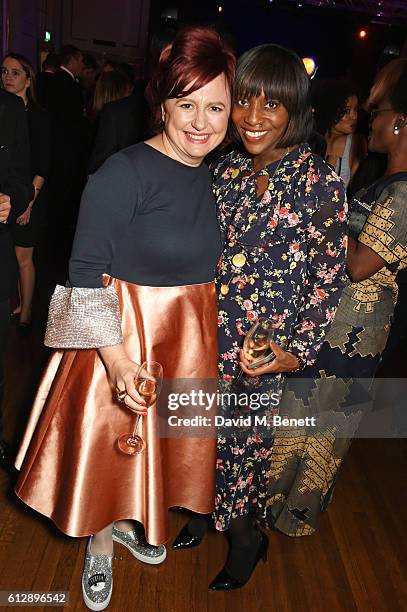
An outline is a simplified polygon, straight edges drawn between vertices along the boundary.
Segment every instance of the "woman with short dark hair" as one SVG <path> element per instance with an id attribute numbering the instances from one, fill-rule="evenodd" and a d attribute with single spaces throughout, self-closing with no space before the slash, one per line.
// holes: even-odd
<path id="1" fill-rule="evenodd" d="M 260 392 L 271 401 L 258 412 L 225 406 L 224 417 L 264 415 L 267 424 L 261 428 L 251 421 L 218 433 L 217 482 L 215 520 L 218 531 L 230 530 L 230 548 L 226 565 L 209 587 L 216 590 L 238 588 L 246 583 L 260 558 L 266 559 L 268 538 L 255 524 L 270 525 L 268 488 L 274 432 L 271 419 L 278 408 L 286 372 L 298 372 L 315 360 L 336 309 L 345 282 L 346 210 L 343 183 L 324 161 L 312 153 L 306 142 L 312 127 L 312 113 L 309 96 L 309 80 L 303 64 L 295 53 L 280 46 L 269 44 L 248 51 L 239 59 L 232 118 L 240 146 L 219 160 L 213 169 L 215 195 L 218 203 L 218 215 L 224 236 L 224 248 L 218 276 L 219 302 L 219 371 L 222 389 L 251 397 Z M 254 368 L 241 349 L 245 335 L 260 317 L 268 318 L 274 331 L 274 361 Z"/>
<path id="2" fill-rule="evenodd" d="M 165 560 L 168 535 L 168 507 L 181 506 L 202 513 L 212 512 L 214 501 L 216 440 L 189 436 L 164 439 L 158 435 L 159 415 L 155 402 L 149 408 L 134 386 L 143 361 L 159 361 L 166 380 L 216 379 L 217 353 L 216 330 L 217 314 L 214 278 L 221 247 L 210 173 L 203 161 L 206 154 L 223 141 L 228 124 L 235 71 L 235 57 L 213 29 L 207 28 L 185 28 L 163 52 L 149 92 L 156 125 L 155 137 L 112 155 L 88 181 L 83 197 L 69 268 L 70 287 L 57 287 L 51 302 L 46 337 L 46 345 L 59 349 L 52 357 L 41 384 L 17 461 L 21 470 L 16 492 L 26 504 L 52 519 L 63 532 L 75 537 L 89 536 L 82 579 L 84 603 L 93 610 L 106 609 L 112 593 L 113 540 L 127 548 L 138 560 L 155 565 Z M 145 452 L 132 456 L 119 452 L 117 437 L 133 430 L 135 413 L 142 416 L 142 435 L 147 444 Z"/>

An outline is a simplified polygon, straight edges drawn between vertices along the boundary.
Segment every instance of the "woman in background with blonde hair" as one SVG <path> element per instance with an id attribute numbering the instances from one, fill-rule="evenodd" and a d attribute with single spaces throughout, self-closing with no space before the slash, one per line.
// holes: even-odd
<path id="1" fill-rule="evenodd" d="M 115 71 L 111 71 L 107 72 L 102 72 L 97 82 L 94 94 L 93 107 L 95 112 L 100 113 L 105 104 L 125 97 L 130 94 L 130 84 L 127 78 L 121 72 Z"/>

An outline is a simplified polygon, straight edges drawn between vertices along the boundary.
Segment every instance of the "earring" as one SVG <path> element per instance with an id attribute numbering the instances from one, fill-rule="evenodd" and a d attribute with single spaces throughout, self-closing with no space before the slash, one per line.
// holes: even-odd
<path id="1" fill-rule="evenodd" d="M 396 125 L 395 124 L 394 129 L 393 131 L 394 135 L 399 135 L 400 131 L 400 129 L 398 125 Z"/>

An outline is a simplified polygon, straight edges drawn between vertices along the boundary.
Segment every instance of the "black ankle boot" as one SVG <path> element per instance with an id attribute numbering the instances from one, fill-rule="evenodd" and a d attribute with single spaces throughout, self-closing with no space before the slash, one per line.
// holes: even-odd
<path id="1" fill-rule="evenodd" d="M 269 543 L 267 535 L 260 531 L 254 532 L 261 537 L 246 546 L 237 546 L 233 544 L 233 539 L 230 543 L 228 557 L 225 566 L 210 584 L 208 589 L 215 590 L 229 590 L 243 587 L 249 580 L 260 559 L 264 562 L 267 560 L 267 555 Z M 238 568 L 239 577 L 233 576 L 230 567 Z"/>
<path id="2" fill-rule="evenodd" d="M 198 517 L 191 519 L 191 521 L 184 526 L 172 544 L 172 549 L 182 549 L 196 547 L 201 543 L 208 530 L 208 518 L 205 514 L 205 516 Z"/>

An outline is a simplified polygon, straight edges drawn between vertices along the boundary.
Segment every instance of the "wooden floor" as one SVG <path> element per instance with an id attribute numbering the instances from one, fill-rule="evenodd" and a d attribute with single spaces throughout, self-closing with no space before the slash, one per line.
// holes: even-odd
<path id="1" fill-rule="evenodd" d="M 223 564 L 227 548 L 223 536 L 214 533 L 209 535 L 199 548 L 189 551 L 168 551 L 167 561 L 159 567 L 142 565 L 116 543 L 114 566 L 114 591 L 109 610 L 159 612 L 264 612 L 316 612 L 357 611 L 394 612 L 407 610 L 406 550 L 407 532 L 406 526 L 407 491 L 406 487 L 407 457 L 405 440 L 359 440 L 354 442 L 344 464 L 340 479 L 328 512 L 322 516 L 318 532 L 311 536 L 293 539 L 271 531 L 268 562 L 258 567 L 250 583 L 243 589 L 228 593 L 209 593 L 207 586 Z M 62 536 L 51 523 L 25 507 L 14 496 L 8 475 L 0 472 L 0 590 L 64 590 L 70 593 L 69 610 L 85 610 L 80 587 L 85 541 Z M 38 326 L 29 338 L 20 338 L 13 327 L 10 336 L 10 347 L 7 363 L 7 384 L 5 401 L 6 423 L 5 437 L 16 445 L 22 432 L 36 384 L 47 355 L 41 343 L 42 333 L 41 316 L 37 315 Z M 171 512 L 172 538 L 185 522 L 185 516 Z M 47 299 L 48 289 L 43 287 L 43 300 Z"/>

